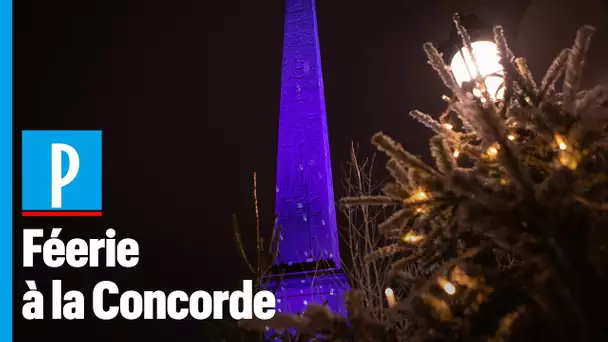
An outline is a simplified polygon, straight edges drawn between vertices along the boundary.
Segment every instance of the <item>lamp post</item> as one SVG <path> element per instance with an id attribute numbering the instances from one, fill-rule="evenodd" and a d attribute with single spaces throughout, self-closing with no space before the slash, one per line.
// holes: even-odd
<path id="1" fill-rule="evenodd" d="M 442 50 L 444 55 L 451 56 L 450 65 L 454 77 L 460 86 L 466 83 L 475 83 L 477 72 L 484 81 L 487 90 L 490 96 L 493 101 L 499 101 L 503 98 L 504 92 L 504 75 L 497 47 L 493 40 L 493 34 L 491 28 L 480 21 L 475 15 L 468 14 L 466 15 L 457 15 L 460 22 L 467 30 L 472 39 L 472 52 L 475 58 L 479 70 L 477 70 L 468 49 L 463 44 L 455 27 L 452 28 L 449 40 L 444 44 Z M 480 97 L 483 102 L 484 100 L 477 84 L 472 90 L 473 96 Z"/>

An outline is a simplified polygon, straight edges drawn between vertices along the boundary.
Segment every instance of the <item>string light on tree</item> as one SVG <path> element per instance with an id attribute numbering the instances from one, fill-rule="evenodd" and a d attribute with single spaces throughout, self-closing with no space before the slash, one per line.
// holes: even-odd
<path id="1" fill-rule="evenodd" d="M 418 214 L 423 214 L 428 212 L 428 208 L 425 206 L 421 206 L 417 208 L 416 208 L 415 212 Z"/>
<path id="2" fill-rule="evenodd" d="M 462 286 L 466 286 L 470 288 L 475 288 L 478 286 L 478 282 L 474 279 L 470 277 L 459 267 L 456 267 L 452 270 L 451 275 L 451 279 L 453 282 Z"/>
<path id="3" fill-rule="evenodd" d="M 428 194 L 423 190 L 419 189 L 414 196 L 420 201 L 428 200 L 429 198 Z"/>
<path id="4" fill-rule="evenodd" d="M 487 159 L 493 160 L 497 157 L 500 146 L 498 144 L 494 143 L 487 149 L 485 155 Z"/>
<path id="5" fill-rule="evenodd" d="M 576 170 L 582 158 L 582 152 L 576 148 L 576 145 L 568 144 L 565 138 L 558 134 L 554 134 L 554 143 L 558 150 L 558 156 L 557 161 L 559 166 L 568 168 L 572 170 Z"/>
<path id="6" fill-rule="evenodd" d="M 555 134 L 555 140 L 557 145 L 560 150 L 565 151 L 567 148 L 567 146 L 564 139 L 561 135 L 557 134 Z"/>
<path id="7" fill-rule="evenodd" d="M 396 304 L 397 303 L 394 292 L 392 288 L 386 288 L 385 290 L 385 294 L 386 298 L 389 308 L 393 308 Z"/>
<path id="8" fill-rule="evenodd" d="M 418 235 L 412 232 L 408 232 L 403 238 L 403 241 L 411 243 L 416 243 L 422 241 L 424 238 L 424 236 L 420 235 Z"/>
<path id="9" fill-rule="evenodd" d="M 437 280 L 438 283 L 446 293 L 450 295 L 454 295 L 456 291 L 456 289 L 454 285 L 445 279 L 441 277 L 440 276 Z"/>

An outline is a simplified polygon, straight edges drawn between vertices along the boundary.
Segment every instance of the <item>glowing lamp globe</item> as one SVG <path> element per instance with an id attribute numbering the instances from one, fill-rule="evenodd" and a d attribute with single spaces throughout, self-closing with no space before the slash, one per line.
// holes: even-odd
<path id="1" fill-rule="evenodd" d="M 472 44 L 472 52 L 475 57 L 479 70 L 476 71 L 476 67 L 469 51 L 466 47 L 460 49 L 451 59 L 450 66 L 455 79 L 460 85 L 466 82 L 470 82 L 475 80 L 477 71 L 485 83 L 485 86 L 492 100 L 497 101 L 502 99 L 504 94 L 503 79 L 503 69 L 500 63 L 500 59 L 496 44 L 490 41 L 474 41 Z M 481 98 L 482 94 L 478 85 L 473 91 L 473 95 Z"/>
<path id="2" fill-rule="evenodd" d="M 478 71 L 468 49 L 465 47 L 455 25 L 450 32 L 449 39 L 443 43 L 440 49 L 443 55 L 451 59 L 449 60 L 452 73 L 457 83 L 461 86 L 465 83 L 471 83 L 473 86 L 472 92 L 475 97 L 480 98 L 482 102 L 486 102 L 481 91 L 482 85 L 476 82 L 478 72 L 485 85 L 492 102 L 500 101 L 503 97 L 504 93 L 504 75 L 502 67 L 500 63 L 500 58 L 496 44 L 494 43 L 492 27 L 483 22 L 475 14 L 455 14 L 454 21 L 458 22 L 467 30 L 472 42 L 472 53 L 479 69 Z"/>

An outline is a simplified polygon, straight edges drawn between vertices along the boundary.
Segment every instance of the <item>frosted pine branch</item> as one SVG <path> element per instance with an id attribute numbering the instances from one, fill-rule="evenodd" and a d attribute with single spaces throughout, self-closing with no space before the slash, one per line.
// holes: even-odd
<path id="1" fill-rule="evenodd" d="M 539 96 L 544 102 L 547 95 L 551 94 L 554 90 L 554 86 L 557 80 L 563 73 L 565 69 L 566 63 L 569 57 L 570 53 L 570 49 L 563 49 L 560 53 L 554 60 L 542 80 L 541 85 L 539 92 Z"/>
<path id="2" fill-rule="evenodd" d="M 569 113 L 574 114 L 573 109 L 575 97 L 579 89 L 586 56 L 590 44 L 591 38 L 596 29 L 590 26 L 585 26 L 580 29 L 577 32 L 574 44 L 568 57 L 566 71 L 564 79 L 564 89 L 563 93 L 564 99 L 564 106 Z"/>
<path id="3" fill-rule="evenodd" d="M 382 132 L 377 132 L 372 138 L 372 142 L 380 151 L 384 152 L 391 157 L 403 163 L 407 167 L 415 168 L 431 175 L 436 175 L 436 172 L 417 157 L 403 149 L 402 145 L 396 142 Z"/>

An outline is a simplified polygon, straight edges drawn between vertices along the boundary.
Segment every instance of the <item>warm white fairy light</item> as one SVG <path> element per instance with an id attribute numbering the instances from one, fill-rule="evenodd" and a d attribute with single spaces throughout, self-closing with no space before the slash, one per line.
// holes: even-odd
<path id="1" fill-rule="evenodd" d="M 385 292 L 385 294 L 389 308 L 391 308 L 395 306 L 396 304 L 396 300 L 394 292 L 391 288 L 386 288 L 384 292 Z"/>
<path id="2" fill-rule="evenodd" d="M 498 152 L 497 148 L 492 146 L 493 147 L 488 148 L 487 152 L 488 154 L 488 155 L 492 156 L 496 156 Z"/>
<path id="3" fill-rule="evenodd" d="M 448 123 L 446 123 L 445 125 L 444 123 L 444 127 L 449 130 L 452 130 L 453 129 L 453 125 L 452 125 Z"/>
<path id="4" fill-rule="evenodd" d="M 430 200 L 430 195 L 425 192 L 422 188 L 419 188 L 418 190 L 407 199 L 404 202 L 407 204 L 414 204 L 414 205 L 418 204 L 417 207 L 421 207 L 419 206 Z"/>
<path id="5" fill-rule="evenodd" d="M 474 277 L 471 277 L 466 274 L 460 267 L 456 266 L 452 271 L 450 277 L 451 281 L 456 284 L 470 288 L 477 288 L 479 284 L 479 280 Z"/>
<path id="6" fill-rule="evenodd" d="M 511 134 L 510 134 L 506 137 L 511 141 L 515 140 L 515 136 Z"/>
<path id="7" fill-rule="evenodd" d="M 455 294 L 456 290 L 455 286 L 451 283 L 443 278 L 440 277 L 436 280 L 438 280 L 438 283 L 447 294 L 451 295 Z"/>
<path id="8" fill-rule="evenodd" d="M 447 294 L 451 295 L 455 294 L 456 289 L 455 289 L 454 285 L 448 282 L 443 286 L 443 287 L 446 293 L 449 293 Z"/>
<path id="9" fill-rule="evenodd" d="M 403 241 L 411 243 L 415 243 L 423 240 L 424 238 L 424 236 L 422 235 L 418 235 L 412 232 L 408 232 L 403 238 Z"/>
<path id="10" fill-rule="evenodd" d="M 454 158 L 458 158 L 459 154 L 459 151 L 457 150 L 456 149 L 453 153 Z"/>
<path id="11" fill-rule="evenodd" d="M 428 197 L 427 193 L 421 190 L 419 190 L 415 195 L 415 197 L 419 200 L 424 200 L 428 199 Z"/>
<path id="12" fill-rule="evenodd" d="M 559 148 L 559 149 L 563 151 L 567 149 L 567 146 L 563 137 L 558 134 L 556 134 L 555 137 L 555 141 L 557 144 Z"/>

